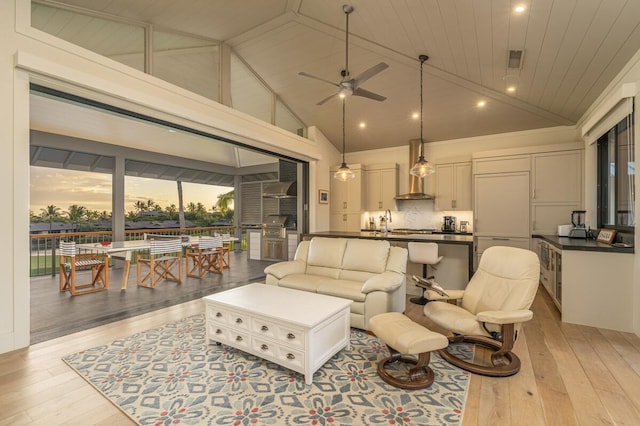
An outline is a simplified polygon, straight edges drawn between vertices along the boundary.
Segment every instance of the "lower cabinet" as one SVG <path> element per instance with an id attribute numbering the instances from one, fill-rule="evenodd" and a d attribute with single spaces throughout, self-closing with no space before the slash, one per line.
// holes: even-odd
<path id="1" fill-rule="evenodd" d="M 261 260 L 261 230 L 247 230 L 248 252 L 248 256 L 250 260 Z"/>
<path id="2" fill-rule="evenodd" d="M 541 240 L 537 240 L 536 249 L 540 262 L 540 281 L 560 311 L 562 311 L 562 252 L 549 243 Z"/>

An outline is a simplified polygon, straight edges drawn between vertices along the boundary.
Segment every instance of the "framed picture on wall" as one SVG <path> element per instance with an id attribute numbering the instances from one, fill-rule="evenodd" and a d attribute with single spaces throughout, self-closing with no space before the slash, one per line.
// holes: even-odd
<path id="1" fill-rule="evenodd" d="M 599 231 L 597 238 L 597 241 L 600 242 L 610 244 L 612 243 L 615 237 L 616 231 L 611 229 L 604 229 L 604 228 Z"/>
<path id="2" fill-rule="evenodd" d="M 321 204 L 328 204 L 329 202 L 329 191 L 327 190 L 319 190 L 319 195 L 318 202 Z"/>

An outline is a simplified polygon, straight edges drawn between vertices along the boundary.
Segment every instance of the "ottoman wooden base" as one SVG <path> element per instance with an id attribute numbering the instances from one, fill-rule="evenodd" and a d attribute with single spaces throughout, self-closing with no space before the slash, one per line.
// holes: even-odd
<path id="1" fill-rule="evenodd" d="M 413 321 L 401 313 L 393 312 L 378 315 L 370 319 L 369 325 L 372 332 L 386 344 L 392 356 L 378 361 L 377 371 L 381 378 L 387 383 L 400 388 L 413 390 L 420 389 L 430 386 L 434 380 L 434 371 L 428 366 L 430 359 L 430 352 L 445 348 L 448 344 L 448 339 L 439 333 L 433 332 Z M 395 362 L 412 364 L 405 377 L 391 375 L 386 367 Z"/>

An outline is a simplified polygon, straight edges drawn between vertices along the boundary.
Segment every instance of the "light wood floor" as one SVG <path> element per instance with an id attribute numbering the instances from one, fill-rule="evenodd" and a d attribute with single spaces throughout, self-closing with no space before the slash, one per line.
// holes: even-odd
<path id="1" fill-rule="evenodd" d="M 533 305 L 534 319 L 526 324 L 514 350 L 524 363 L 518 375 L 507 378 L 490 378 L 472 375 L 464 415 L 464 425 L 599 425 L 603 424 L 640 425 L 640 338 L 632 334 L 560 323 L 558 312 L 542 288 Z M 130 425 L 131 421 L 61 361 L 62 356 L 175 320 L 204 311 L 202 301 L 196 300 L 44 342 L 0 356 L 0 424 L 23 425 Z M 407 314 L 415 320 L 429 326 L 419 306 L 407 303 Z"/>

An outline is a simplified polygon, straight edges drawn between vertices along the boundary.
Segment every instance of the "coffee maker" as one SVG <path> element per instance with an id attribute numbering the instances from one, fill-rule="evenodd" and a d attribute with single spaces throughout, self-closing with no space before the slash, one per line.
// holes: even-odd
<path id="1" fill-rule="evenodd" d="M 442 232 L 455 232 L 456 230 L 456 217 L 452 216 L 444 216 L 443 219 Z"/>

